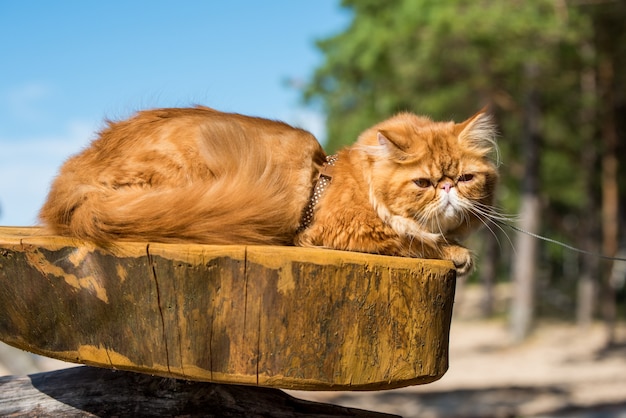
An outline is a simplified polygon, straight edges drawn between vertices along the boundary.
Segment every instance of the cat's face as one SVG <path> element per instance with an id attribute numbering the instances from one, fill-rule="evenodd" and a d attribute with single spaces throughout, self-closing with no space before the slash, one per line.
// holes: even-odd
<path id="1" fill-rule="evenodd" d="M 399 217 L 418 224 L 421 229 L 434 233 L 454 236 L 466 234 L 485 218 L 492 203 L 497 177 L 497 170 L 490 157 L 495 146 L 493 141 L 495 130 L 486 114 L 480 113 L 460 124 L 433 122 L 428 119 L 409 114 L 401 114 L 384 122 L 365 132 L 358 141 L 369 154 L 372 162 L 369 175 L 370 201 L 384 220 L 396 220 L 397 228 L 411 228 L 398 221 Z"/>

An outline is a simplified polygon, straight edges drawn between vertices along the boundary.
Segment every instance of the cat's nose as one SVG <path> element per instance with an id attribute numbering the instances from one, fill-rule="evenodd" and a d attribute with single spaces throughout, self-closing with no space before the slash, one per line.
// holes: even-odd
<path id="1" fill-rule="evenodd" d="M 450 182 L 445 181 L 441 186 L 441 188 L 445 190 L 446 193 L 449 193 L 451 189 L 454 185 Z"/>

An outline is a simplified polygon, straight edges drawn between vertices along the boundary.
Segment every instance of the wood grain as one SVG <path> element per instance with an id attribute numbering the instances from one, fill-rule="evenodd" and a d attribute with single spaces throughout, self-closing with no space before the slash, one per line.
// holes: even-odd
<path id="1" fill-rule="evenodd" d="M 456 275 L 450 262 L 412 259 L 327 250 L 290 247 L 180 245 L 148 243 L 118 243 L 105 248 L 59 236 L 43 236 L 37 228 L 0 227 L 0 339 L 12 346 L 65 361 L 184 379 L 305 390 L 378 390 L 431 382 L 440 378 L 448 368 L 448 341 Z"/>

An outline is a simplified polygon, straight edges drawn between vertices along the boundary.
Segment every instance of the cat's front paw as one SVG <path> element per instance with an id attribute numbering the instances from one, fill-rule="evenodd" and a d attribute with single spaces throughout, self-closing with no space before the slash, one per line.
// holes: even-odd
<path id="1" fill-rule="evenodd" d="M 444 247 L 443 252 L 443 257 L 444 259 L 452 261 L 456 269 L 457 276 L 464 276 L 468 275 L 472 272 L 473 266 L 473 258 L 471 252 L 467 249 L 463 247 L 456 245 L 452 245 Z"/>

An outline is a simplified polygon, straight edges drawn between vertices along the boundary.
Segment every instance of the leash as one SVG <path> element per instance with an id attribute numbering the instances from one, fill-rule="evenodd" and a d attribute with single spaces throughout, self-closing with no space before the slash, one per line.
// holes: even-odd
<path id="1" fill-rule="evenodd" d="M 613 257 L 609 256 L 599 253 L 592 252 L 575 247 L 572 246 L 557 240 L 542 236 L 504 222 L 497 220 L 491 220 L 491 221 L 501 226 L 505 226 L 517 232 L 525 234 L 537 239 L 554 244 L 558 245 L 569 250 L 583 254 L 593 256 L 599 258 L 608 260 L 621 261 L 626 262 L 626 258 L 622 257 Z"/>
<path id="2" fill-rule="evenodd" d="M 314 213 L 316 206 L 329 184 L 331 183 L 335 164 L 337 160 L 337 155 L 331 155 L 326 157 L 326 161 L 323 165 L 318 175 L 318 177 L 312 191 L 309 202 L 303 213 L 300 225 L 296 232 L 300 232 L 307 228 L 312 222 Z"/>

